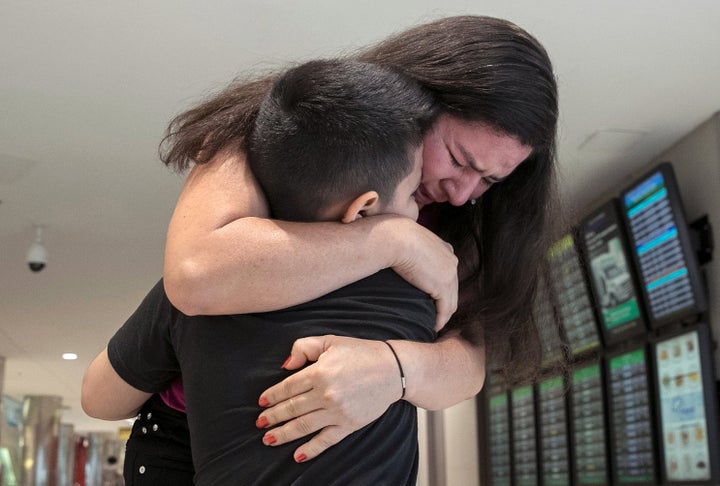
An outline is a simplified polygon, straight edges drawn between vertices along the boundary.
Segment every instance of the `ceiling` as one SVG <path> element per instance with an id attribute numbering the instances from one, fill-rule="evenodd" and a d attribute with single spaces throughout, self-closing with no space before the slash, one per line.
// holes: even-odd
<path id="1" fill-rule="evenodd" d="M 583 208 L 602 192 L 623 183 L 623 176 L 643 165 L 720 109 L 720 3 L 713 0 L 683 2 L 661 0 L 615 1 L 442 1 L 398 0 L 371 7 L 363 1 L 217 1 L 91 2 L 72 0 L 61 2 L 4 0 L 0 17 L 0 320 L 0 356 L 6 357 L 4 393 L 19 398 L 29 394 L 61 395 L 66 408 L 62 421 L 75 424 L 76 430 L 115 430 L 119 424 L 87 419 L 78 405 L 82 372 L 161 275 L 165 229 L 183 180 L 157 160 L 157 145 L 168 120 L 186 106 L 238 75 L 299 60 L 334 55 L 369 43 L 412 24 L 448 15 L 470 13 L 504 17 L 526 28 L 545 44 L 555 65 L 560 88 L 561 118 L 559 153 L 563 196 L 568 207 Z M 33 224 L 42 224 L 49 259 L 46 270 L 30 273 L 24 256 L 34 237 Z M 77 361 L 62 361 L 64 351 L 78 353 Z"/>

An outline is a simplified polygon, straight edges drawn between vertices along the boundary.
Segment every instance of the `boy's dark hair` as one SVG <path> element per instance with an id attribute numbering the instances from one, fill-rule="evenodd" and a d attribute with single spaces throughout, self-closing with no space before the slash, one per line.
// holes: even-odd
<path id="1" fill-rule="evenodd" d="M 431 125 L 437 115 L 432 96 L 410 78 L 386 68 L 351 60 L 323 60 L 309 62 L 289 70 L 278 78 L 261 105 L 250 140 L 249 163 L 268 200 L 273 216 L 280 219 L 298 221 L 316 221 L 321 211 L 333 204 L 346 201 L 370 190 L 378 192 L 381 203 L 390 202 L 397 185 L 411 170 L 414 159 L 413 149 L 419 147 L 425 130 Z"/>

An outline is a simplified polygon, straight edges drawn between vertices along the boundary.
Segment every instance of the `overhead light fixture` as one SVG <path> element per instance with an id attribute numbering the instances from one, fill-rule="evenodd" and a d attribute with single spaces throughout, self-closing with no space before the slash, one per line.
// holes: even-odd
<path id="1" fill-rule="evenodd" d="M 35 226 L 36 232 L 36 236 L 35 240 L 28 250 L 26 260 L 29 267 L 32 272 L 41 272 L 45 267 L 47 262 L 48 254 L 46 249 L 42 242 L 42 226 L 37 225 Z"/>
<path id="2" fill-rule="evenodd" d="M 64 360 L 75 360 L 78 358 L 77 354 L 73 353 L 64 353 L 63 352 L 62 357 Z"/>

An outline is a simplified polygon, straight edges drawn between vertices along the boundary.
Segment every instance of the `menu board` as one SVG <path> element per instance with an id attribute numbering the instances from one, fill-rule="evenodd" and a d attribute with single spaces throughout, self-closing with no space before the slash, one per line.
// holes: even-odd
<path id="1" fill-rule="evenodd" d="M 631 271 L 631 263 L 625 240 L 625 236 L 615 200 L 612 200 L 590 214 L 583 222 L 580 229 L 580 240 L 584 246 L 590 277 L 591 288 L 600 311 L 601 328 L 606 345 L 619 342 L 629 337 L 644 334 L 646 329 L 641 309 L 641 298 Z"/>
<path id="2" fill-rule="evenodd" d="M 535 420 L 533 389 L 532 384 L 512 389 L 511 394 L 513 460 L 513 466 L 515 485 L 520 486 L 534 486 L 538 484 L 537 446 Z"/>
<path id="3" fill-rule="evenodd" d="M 509 408 L 508 400 L 508 396 L 506 392 L 502 392 L 491 395 L 488 400 L 489 430 L 489 447 L 491 479 L 491 484 L 499 486 L 511 486 L 510 437 Z"/>
<path id="4" fill-rule="evenodd" d="M 604 397 L 600 365 L 596 363 L 578 368 L 571 373 L 571 403 L 572 445 L 574 452 L 574 479 L 573 484 L 608 484 L 608 464 L 606 452 L 606 442 Z"/>
<path id="5" fill-rule="evenodd" d="M 617 484 L 657 484 L 653 424 L 651 409 L 647 354 L 644 347 L 608 358 L 607 364 L 610 395 L 609 401 L 611 444 L 611 455 L 614 479 Z"/>
<path id="6" fill-rule="evenodd" d="M 551 281 L 559 308 L 561 321 L 571 353 L 576 356 L 599 347 L 600 343 L 596 322 L 584 277 L 572 235 L 567 235 L 552 246 L 549 253 L 549 258 Z"/>
<path id="7" fill-rule="evenodd" d="M 656 327 L 669 323 L 676 319 L 704 311 L 706 306 L 696 258 L 689 237 L 683 210 L 671 165 L 665 163 L 641 179 L 623 194 L 622 200 L 635 255 L 640 271 L 645 296 L 648 304 L 651 322 Z"/>
<path id="8" fill-rule="evenodd" d="M 542 484 L 548 486 L 565 486 L 571 483 L 568 440 L 567 411 L 567 404 L 565 394 L 565 382 L 562 376 L 555 376 L 539 381 L 537 386 L 538 394 L 538 417 L 540 433 L 540 451 Z"/>
<path id="9" fill-rule="evenodd" d="M 717 469 L 717 464 L 710 464 L 718 460 L 718 444 L 713 442 L 713 437 L 717 440 L 716 404 L 710 410 L 706 410 L 707 399 L 716 393 L 713 380 L 708 380 L 704 373 L 712 373 L 711 367 L 702 367 L 701 344 L 698 331 L 694 330 L 659 342 L 655 345 L 656 375 L 658 387 L 660 418 L 660 426 L 662 437 L 664 476 L 670 481 L 708 481 L 712 479 L 712 468 Z M 705 385 L 709 385 L 710 389 L 705 389 Z"/>
<path id="10" fill-rule="evenodd" d="M 547 285 L 546 279 L 542 277 L 538 279 L 538 287 L 535 299 L 533 312 L 539 333 L 542 349 L 542 366 L 546 366 L 557 362 L 563 359 L 562 344 L 559 333 L 559 323 L 555 316 L 552 302 Z"/>

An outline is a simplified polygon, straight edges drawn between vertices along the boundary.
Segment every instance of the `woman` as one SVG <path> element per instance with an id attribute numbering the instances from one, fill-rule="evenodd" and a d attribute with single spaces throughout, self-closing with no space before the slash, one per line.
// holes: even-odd
<path id="1" fill-rule="evenodd" d="M 405 31 L 358 55 L 361 60 L 400 70 L 416 79 L 433 93 L 444 112 L 424 139 L 422 183 L 415 196 L 423 209 L 420 221 L 434 232 L 409 220 L 387 216 L 366 218 L 355 226 L 330 223 L 288 223 L 270 220 L 264 199 L 245 161 L 245 142 L 261 100 L 273 77 L 235 85 L 206 103 L 177 117 L 169 128 L 162 160 L 181 170 L 195 163 L 179 200 L 168 231 L 164 277 L 166 293 L 177 308 L 188 314 L 231 314 L 273 310 L 304 302 L 388 267 L 437 300 L 439 328 L 460 305 L 435 344 L 397 342 L 396 350 L 406 378 L 405 400 L 427 409 L 444 408 L 474 395 L 483 386 L 486 350 L 491 364 L 512 378 L 529 376 L 539 362 L 539 341 L 531 316 L 537 270 L 548 245 L 548 216 L 554 196 L 554 155 L 557 118 L 557 89 L 550 62 L 543 47 L 525 31 L 507 21 L 485 17 L 466 16 L 443 19 Z M 258 402 L 266 408 L 257 423 L 272 429 L 273 446 L 320 431 L 294 454 L 310 459 L 378 416 L 401 396 L 397 363 L 382 351 L 384 343 L 326 336 L 297 341 L 284 367 L 296 370 L 308 360 L 317 362 L 263 393 Z M 451 242 L 456 257 L 443 240 Z"/>

